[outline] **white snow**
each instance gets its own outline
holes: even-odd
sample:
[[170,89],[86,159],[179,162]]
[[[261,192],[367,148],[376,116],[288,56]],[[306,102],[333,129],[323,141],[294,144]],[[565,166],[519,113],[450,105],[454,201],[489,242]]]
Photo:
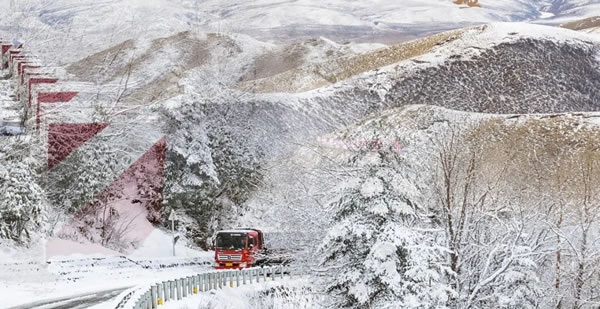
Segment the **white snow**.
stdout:
[[370,177],[362,184],[361,189],[360,191],[362,196],[369,198],[373,197],[382,193],[384,189],[383,187],[383,183],[381,179],[374,177]]
[[169,279],[212,269],[214,255],[214,251],[202,251],[191,248],[185,239],[181,239],[176,246],[176,257],[172,257],[172,248],[171,235],[159,229],[155,229],[139,247],[127,257],[99,245],[54,239],[56,246],[66,246],[70,252],[79,253],[66,256],[51,256],[46,264],[43,252],[44,241],[33,243],[30,248],[19,248],[5,241],[0,244],[0,263],[2,270],[0,274],[0,298],[5,306],[14,306],[42,300],[58,298],[121,287],[127,287],[152,283],[156,281]]
[[[200,293],[197,295],[182,299],[181,301],[167,302],[161,308],[168,309],[181,309],[185,308],[189,309],[204,308],[237,309],[274,308],[308,308],[315,309],[320,308],[323,303],[318,301],[315,296],[304,294],[300,291],[296,291],[293,289],[311,285],[311,278],[305,277],[300,278],[288,278],[272,280],[265,282],[251,284],[233,288],[225,287],[223,289]],[[291,292],[276,292],[269,295],[260,294],[261,292],[278,287],[292,288]]]
[[540,12],[540,17],[538,18],[543,19],[551,18],[555,16],[555,14],[550,12]]

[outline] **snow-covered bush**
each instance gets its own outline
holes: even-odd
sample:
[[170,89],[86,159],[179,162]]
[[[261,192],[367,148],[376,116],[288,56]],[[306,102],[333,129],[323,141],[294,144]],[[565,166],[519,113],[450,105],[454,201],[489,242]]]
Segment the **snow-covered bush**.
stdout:
[[31,236],[32,232],[38,232],[42,225],[46,210],[44,191],[40,185],[40,175],[37,169],[40,162],[32,157],[35,146],[35,141],[30,145],[26,144],[32,141],[4,138],[0,143],[0,190],[1,194],[0,203],[0,237],[21,242],[27,241]]

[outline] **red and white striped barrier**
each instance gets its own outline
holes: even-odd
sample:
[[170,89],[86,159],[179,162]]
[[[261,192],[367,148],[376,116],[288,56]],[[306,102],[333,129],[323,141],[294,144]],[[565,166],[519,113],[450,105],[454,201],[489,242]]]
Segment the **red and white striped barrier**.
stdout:
[[[18,100],[23,104],[25,112],[25,122],[31,134],[39,134],[47,149],[47,173],[45,178],[49,190],[55,190],[56,196],[60,196],[63,191],[66,198],[69,192],[83,185],[75,180],[77,175],[101,175],[102,179],[93,179],[95,185],[88,190],[86,199],[74,201],[60,201],[60,203],[70,203],[78,209],[71,220],[56,235],[66,235],[76,230],[77,222],[90,207],[97,207],[98,200],[111,205],[113,210],[126,213],[138,205],[113,200],[113,192],[134,186],[146,186],[154,191],[134,190],[127,194],[132,195],[132,200],[141,201],[158,213],[162,198],[162,188],[164,184],[164,167],[166,147],[166,140],[153,119],[131,121],[126,114],[116,116],[104,115],[102,119],[98,118],[98,110],[128,110],[130,106],[118,106],[119,85],[97,85],[69,80],[61,67],[44,66],[38,58],[27,52],[25,48],[0,41],[1,65],[12,77],[12,84],[15,88]],[[153,226],[142,216],[133,236],[137,240],[142,240],[152,232]],[[71,254],[80,252],[57,252],[57,254]],[[87,160],[89,153],[94,153],[93,159]],[[105,166],[97,163],[105,161],[111,166]],[[47,248],[46,252],[54,252],[56,248]],[[53,246],[54,242],[50,240],[46,246]],[[159,216],[149,212],[148,216]],[[98,152],[99,145],[103,152]]]

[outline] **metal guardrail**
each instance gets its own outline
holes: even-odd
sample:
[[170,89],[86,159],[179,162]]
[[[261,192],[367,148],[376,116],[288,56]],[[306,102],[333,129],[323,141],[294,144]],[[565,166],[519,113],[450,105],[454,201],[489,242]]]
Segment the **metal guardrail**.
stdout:
[[282,264],[281,266],[261,267],[250,268],[239,270],[228,270],[214,271],[162,282],[153,285],[148,289],[134,302],[133,309],[155,309],[166,302],[180,300],[185,297],[191,296],[200,292],[205,292],[211,290],[221,289],[227,286],[231,288],[238,287],[242,285],[267,281],[269,277],[273,281],[278,277],[282,280],[286,272],[285,268]]

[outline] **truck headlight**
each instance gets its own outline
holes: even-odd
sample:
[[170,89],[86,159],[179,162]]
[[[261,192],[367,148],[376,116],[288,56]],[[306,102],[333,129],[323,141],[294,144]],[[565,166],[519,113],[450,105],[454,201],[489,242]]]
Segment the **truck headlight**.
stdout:
[[242,268],[246,268],[247,267],[247,263],[245,262],[241,263],[238,265]]

